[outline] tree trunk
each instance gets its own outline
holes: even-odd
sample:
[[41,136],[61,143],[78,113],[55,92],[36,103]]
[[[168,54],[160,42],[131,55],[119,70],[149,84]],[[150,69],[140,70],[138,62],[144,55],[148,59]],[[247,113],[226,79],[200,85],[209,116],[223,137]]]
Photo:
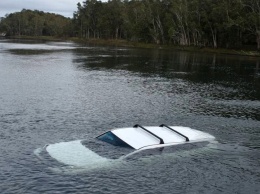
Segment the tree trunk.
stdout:
[[256,62],[255,74],[257,75],[257,74],[259,70],[259,61]]
[[119,27],[116,27],[115,39],[118,39]]
[[215,29],[214,31],[211,27],[212,36],[213,40],[213,47],[216,48],[217,48],[217,33]]
[[159,29],[161,36],[162,44],[165,44],[164,32],[162,24],[159,16],[157,16],[156,23],[157,21],[157,25]]
[[257,30],[256,33],[256,39],[257,45],[257,49],[260,50],[260,30]]
[[150,28],[150,32],[152,37],[153,38],[155,43],[158,44],[160,44],[159,35],[159,33],[156,26],[155,19],[154,17],[152,21],[153,27],[153,29]]

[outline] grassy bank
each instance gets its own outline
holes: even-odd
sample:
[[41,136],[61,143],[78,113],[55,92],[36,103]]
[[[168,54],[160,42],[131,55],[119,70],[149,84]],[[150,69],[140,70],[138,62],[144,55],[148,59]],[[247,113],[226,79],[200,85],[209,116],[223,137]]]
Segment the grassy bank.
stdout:
[[68,38],[64,38],[49,36],[26,36],[22,35],[24,36],[11,36],[6,38],[14,39],[18,39],[31,40],[47,41],[64,41],[68,40]]
[[71,38],[70,40],[74,41],[78,43],[89,44],[94,45],[98,45],[117,46],[128,47],[145,48],[150,49],[152,48],[173,50],[180,51],[200,52],[204,52],[220,54],[229,54],[234,55],[251,56],[260,57],[260,52],[258,51],[243,50],[233,49],[226,49],[220,48],[216,49],[207,47],[201,48],[193,46],[185,46],[165,45],[160,45],[148,43],[141,43],[124,40],[106,39],[108,40],[102,39],[89,39]]
[[75,37],[65,38],[56,37],[48,36],[14,36],[16,37],[11,37],[9,38],[22,39],[40,40],[45,41],[71,41],[82,44],[98,45],[107,46],[114,46],[129,47],[153,49],[164,49],[180,51],[201,52],[213,53],[220,54],[229,54],[234,55],[251,56],[260,57],[260,52],[255,50],[246,50],[230,49],[226,49],[220,48],[216,49],[207,47],[202,48],[191,46],[186,46],[164,45],[160,45],[149,43],[145,43],[133,42],[125,40],[119,39],[84,39]]

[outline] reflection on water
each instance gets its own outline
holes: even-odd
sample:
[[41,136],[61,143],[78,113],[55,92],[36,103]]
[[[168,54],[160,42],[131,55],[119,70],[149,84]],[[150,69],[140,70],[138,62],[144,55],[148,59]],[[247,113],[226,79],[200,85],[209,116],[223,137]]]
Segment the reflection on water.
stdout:
[[[242,117],[260,120],[259,116],[260,104],[258,100],[260,96],[259,84],[260,80],[258,76],[259,72],[259,61],[255,58],[231,56],[229,55],[203,54],[184,52],[177,52],[158,50],[152,50],[152,51],[131,49],[127,50],[105,50],[101,49],[102,55],[95,50],[79,50],[75,53],[77,57],[74,62],[78,64],[78,68],[82,70],[112,70],[116,71],[123,70],[128,72],[137,73],[146,79],[142,82],[144,87],[154,92],[164,92],[168,94],[188,95],[188,98],[192,98],[192,104],[191,111],[195,111],[201,114],[212,115],[217,115],[227,117]],[[187,100],[185,107],[189,109],[190,105]],[[164,77],[168,81],[163,81]],[[154,81],[156,76],[158,79]]]
[[[106,50],[102,49],[78,49],[75,53],[77,56],[74,61],[79,64],[79,67],[84,68],[91,68],[118,69],[141,73],[143,75],[151,76],[151,74],[169,78],[186,78],[191,81],[206,83],[211,82],[230,83],[245,82],[248,86],[248,81],[255,82],[255,84],[259,84],[258,75],[259,77],[259,62],[257,58],[244,57],[240,57],[229,55],[203,54],[199,53],[179,52],[160,50],[135,50],[137,49],[120,50],[112,49]],[[98,51],[103,53],[101,54],[96,52]]]
[[[164,193],[259,193],[260,129],[260,75],[258,58],[227,55],[219,55],[155,49],[144,49],[82,46],[73,43],[0,40],[0,155],[0,185],[1,193]],[[205,152],[193,151],[183,152],[179,150],[171,155],[156,155],[152,158],[146,157],[142,160],[135,160],[111,168],[70,175],[64,175],[50,171],[33,155],[33,150],[46,144],[83,139],[90,139],[112,128],[132,126],[137,123],[149,126],[162,124],[187,126],[213,134],[219,143]]]

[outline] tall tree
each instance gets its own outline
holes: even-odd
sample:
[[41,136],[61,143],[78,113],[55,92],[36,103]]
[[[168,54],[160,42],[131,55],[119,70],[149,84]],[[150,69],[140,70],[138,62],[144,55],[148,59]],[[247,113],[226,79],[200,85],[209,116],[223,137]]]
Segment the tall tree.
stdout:
[[260,50],[260,1],[258,0],[242,0],[242,3],[244,7],[246,14],[246,20],[248,21],[246,24],[247,29],[253,34],[255,35],[257,44],[257,49]]

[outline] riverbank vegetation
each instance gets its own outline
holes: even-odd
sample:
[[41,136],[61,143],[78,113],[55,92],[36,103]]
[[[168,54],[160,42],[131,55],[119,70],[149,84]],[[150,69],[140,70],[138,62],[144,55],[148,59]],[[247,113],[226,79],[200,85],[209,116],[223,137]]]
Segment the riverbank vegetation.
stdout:
[[253,50],[260,50],[260,6],[259,1],[253,0],[223,0],[219,1],[211,0],[112,0],[105,2],[94,0],[85,0],[82,4],[78,3],[77,9],[74,13],[73,18],[67,18],[54,14],[46,13],[39,11],[23,10],[19,12],[8,15],[0,21],[0,32],[5,32],[9,35],[76,37],[88,40],[122,40],[138,44],[149,44],[160,45],[164,47],[175,45],[176,46],[203,48],[215,48]]
[[17,12],[9,14],[5,17],[1,19],[0,26],[0,32],[6,32],[7,36],[34,36],[34,37],[41,36],[54,36],[58,37],[69,36],[72,30],[71,19],[63,17],[63,16],[51,13],[46,13],[41,11],[35,10],[34,11],[30,10],[23,9],[21,12]]

